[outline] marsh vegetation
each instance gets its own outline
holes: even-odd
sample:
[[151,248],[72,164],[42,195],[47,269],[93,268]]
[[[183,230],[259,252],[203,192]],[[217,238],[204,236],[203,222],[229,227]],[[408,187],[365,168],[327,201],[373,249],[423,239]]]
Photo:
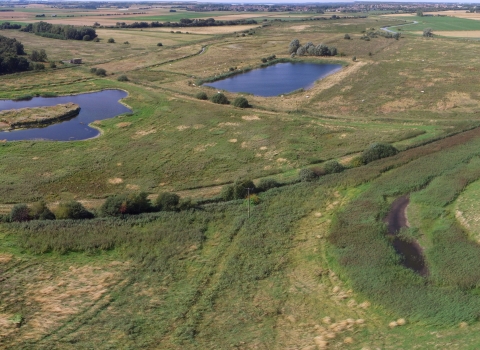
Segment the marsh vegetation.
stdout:
[[[334,17],[318,13],[198,12],[175,8],[146,8],[139,13],[113,14],[111,9],[65,9],[28,5],[0,13],[0,19],[10,22],[0,32],[13,45],[23,44],[26,62],[33,55],[44,68],[2,75],[0,97],[20,107],[14,100],[46,101],[49,95],[77,103],[91,118],[76,126],[102,137],[72,142],[14,141],[11,136],[28,130],[0,134],[0,286],[0,348],[160,348],[164,349],[241,348],[390,348],[439,347],[476,348],[480,344],[479,235],[477,202],[480,174],[480,147],[477,40],[446,38],[436,34],[467,22],[435,17],[421,17],[421,27],[403,26],[396,40],[378,28],[405,24],[405,17],[375,15]],[[340,64],[343,68],[305,89],[266,97],[247,91],[221,91],[199,84],[245,72],[262,71],[284,62]],[[384,221],[393,201],[408,194],[410,201],[406,213],[410,227],[399,230],[397,238],[420,246],[429,274],[421,275],[404,266]],[[94,26],[95,34],[80,40],[59,40],[55,37],[9,28],[14,21],[33,30],[37,15],[52,16],[47,19],[54,26]],[[88,92],[115,94],[113,100],[100,99],[84,106],[74,100]],[[218,26],[152,26],[151,22],[202,23],[208,18],[226,22]],[[307,44],[313,55],[290,55],[292,36]],[[314,55],[320,42],[329,49],[336,48],[336,57]],[[433,38],[421,36],[426,24],[435,32]],[[37,58],[46,47],[50,65]],[[470,21],[467,27],[456,27],[467,31],[476,29]],[[69,63],[78,57],[82,64]]]

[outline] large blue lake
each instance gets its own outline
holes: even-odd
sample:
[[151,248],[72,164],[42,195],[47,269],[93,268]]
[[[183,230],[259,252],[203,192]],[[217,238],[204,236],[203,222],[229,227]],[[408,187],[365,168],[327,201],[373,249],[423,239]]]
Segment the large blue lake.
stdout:
[[121,90],[102,90],[104,91],[76,95],[55,97],[36,97],[26,101],[0,100],[0,111],[5,110],[29,107],[36,107],[53,106],[59,104],[70,102],[78,104],[81,109],[77,117],[59,123],[50,125],[46,127],[0,132],[0,140],[16,141],[21,140],[49,140],[62,141],[85,140],[99,135],[99,131],[87,125],[96,120],[101,120],[111,118],[121,114],[131,112],[131,110],[119,102],[119,100],[126,97],[127,93]]
[[340,70],[342,66],[338,64],[321,64],[302,62],[296,62],[294,63],[280,63],[264,68],[257,69],[225,79],[205,84],[204,85],[231,92],[244,92],[259,96],[269,97],[288,93],[301,88],[307,89],[313,86],[314,82]]

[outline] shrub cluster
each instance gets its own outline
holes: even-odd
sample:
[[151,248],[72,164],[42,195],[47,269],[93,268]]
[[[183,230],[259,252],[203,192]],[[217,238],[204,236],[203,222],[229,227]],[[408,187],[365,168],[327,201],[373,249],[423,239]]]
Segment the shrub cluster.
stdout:
[[25,55],[24,48],[20,42],[15,39],[11,39],[0,35],[0,74],[5,74],[26,71],[30,69],[29,63],[26,58],[20,56]]
[[200,100],[208,100],[208,97],[206,93],[204,92],[200,92],[196,94],[195,97]]
[[276,59],[276,55],[272,55],[270,56],[269,56],[265,58],[261,58],[262,63],[266,63],[268,62]]
[[289,53],[293,55],[303,56],[307,55],[314,56],[333,56],[337,55],[337,49],[334,47],[329,47],[323,44],[320,44],[316,46],[311,42],[306,43],[305,45],[301,45],[299,39],[295,39],[290,42],[289,47]]
[[94,67],[90,69],[90,72],[96,75],[101,76],[106,76],[106,72],[107,73],[105,69],[101,68],[96,68]]
[[31,32],[41,36],[58,39],[69,40],[84,40],[85,36],[88,36],[89,40],[91,40],[97,37],[95,29],[87,27],[74,27],[70,25],[55,25],[45,22],[41,21],[36,23],[30,23],[20,30],[26,32]]
[[4,22],[0,24],[0,30],[11,29],[21,29],[22,26],[19,24],[10,24],[10,22]]
[[224,186],[220,194],[220,198],[226,201],[237,199],[243,199],[247,197],[249,192],[252,194],[255,193],[256,188],[252,180],[236,180],[233,184]]
[[211,97],[211,101],[214,103],[219,104],[228,104],[230,103],[227,97],[222,93],[216,93]]
[[251,107],[248,101],[245,97],[238,97],[232,102],[233,106],[241,108],[247,108]]
[[385,143],[372,143],[362,154],[362,160],[363,164],[367,164],[375,160],[395,155],[399,152],[395,147],[389,144]]

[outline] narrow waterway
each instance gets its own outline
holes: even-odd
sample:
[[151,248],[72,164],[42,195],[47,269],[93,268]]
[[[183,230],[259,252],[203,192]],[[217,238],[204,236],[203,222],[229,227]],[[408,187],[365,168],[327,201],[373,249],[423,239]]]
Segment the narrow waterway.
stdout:
[[385,220],[387,224],[389,234],[394,237],[392,243],[395,250],[401,257],[401,261],[402,265],[414,271],[422,276],[428,275],[428,269],[425,263],[421,247],[416,241],[408,242],[401,240],[398,236],[399,231],[403,228],[408,226],[408,221],[405,213],[409,203],[409,196],[403,196],[396,199],[392,204],[389,212]]

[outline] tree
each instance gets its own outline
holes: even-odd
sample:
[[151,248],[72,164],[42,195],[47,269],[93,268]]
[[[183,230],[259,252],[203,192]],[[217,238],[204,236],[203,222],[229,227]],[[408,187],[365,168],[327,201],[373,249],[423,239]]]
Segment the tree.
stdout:
[[300,46],[297,50],[296,55],[300,56],[304,56],[306,53],[305,47],[304,46]]
[[41,200],[33,204],[30,210],[30,214],[32,219],[39,220],[55,220],[55,216],[52,211],[48,208],[45,202],[46,201]]
[[214,95],[213,95],[211,99],[211,100],[213,103],[222,104],[229,104],[229,102],[226,96],[222,93],[218,93]]
[[100,208],[100,216],[119,216],[128,214],[133,215],[151,211],[152,208],[151,203],[146,192],[141,192],[139,193],[124,194],[114,195],[107,198],[107,199]]
[[343,171],[345,169],[343,165],[339,163],[335,160],[331,160],[324,163],[323,168],[326,174],[338,173]]
[[160,193],[156,200],[156,205],[158,210],[163,211],[176,211],[180,201],[180,197],[176,194],[175,193],[163,192],[164,193]]
[[251,180],[236,180],[233,184],[224,186],[221,191],[220,196],[225,201],[237,199],[242,199],[247,198],[249,192],[251,194],[255,192],[256,188],[254,184]]
[[208,100],[208,97],[206,93],[204,92],[201,92],[197,93],[195,97],[200,100]]
[[90,212],[80,203],[76,201],[72,200],[67,202],[61,202],[58,207],[56,211],[55,215],[57,219],[76,219],[74,220],[83,219],[90,219],[95,216]]
[[420,17],[423,17],[424,15],[422,10],[417,10],[416,15]]
[[300,43],[298,39],[295,39],[291,41],[289,45],[289,54],[296,53],[299,47],[300,47]]
[[32,51],[29,57],[32,61],[36,62],[40,61],[40,53],[36,50],[32,50]]
[[426,37],[433,37],[432,29],[431,28],[427,28],[423,30],[423,36]]
[[312,169],[306,168],[299,170],[299,177],[300,181],[305,182],[309,182],[314,181],[318,176]]
[[11,209],[10,216],[10,221],[15,222],[20,222],[27,221],[31,220],[30,211],[27,205],[25,204],[17,204]]
[[398,150],[393,146],[389,144],[385,143],[372,143],[362,154],[362,160],[364,164],[366,164],[379,159],[392,156],[397,154]]
[[243,108],[249,108],[250,106],[248,100],[244,97],[238,97],[233,101],[233,105],[236,107]]
[[106,70],[102,68],[98,68],[95,70],[95,74],[99,76],[106,76]]

